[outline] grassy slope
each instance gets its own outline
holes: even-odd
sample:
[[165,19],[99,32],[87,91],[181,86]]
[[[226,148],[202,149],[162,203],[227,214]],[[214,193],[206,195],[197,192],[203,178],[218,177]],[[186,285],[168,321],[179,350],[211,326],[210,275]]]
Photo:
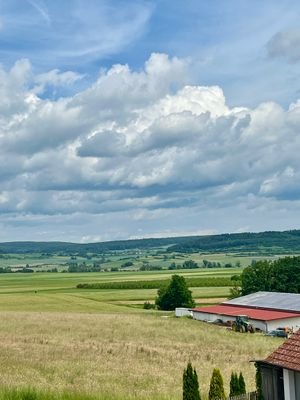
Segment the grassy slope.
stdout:
[[181,398],[181,388],[182,372],[188,360],[192,361],[198,372],[202,391],[207,392],[209,379],[213,368],[219,367],[224,375],[227,392],[231,370],[243,371],[249,390],[254,388],[254,368],[249,359],[263,358],[282,341],[258,335],[242,335],[225,329],[184,318],[164,317],[160,314],[120,314],[36,313],[13,313],[1,312],[0,343],[0,384],[22,387],[33,383],[37,389],[51,390],[55,387],[58,391],[69,390],[120,398],[157,399],[163,397],[176,400]]

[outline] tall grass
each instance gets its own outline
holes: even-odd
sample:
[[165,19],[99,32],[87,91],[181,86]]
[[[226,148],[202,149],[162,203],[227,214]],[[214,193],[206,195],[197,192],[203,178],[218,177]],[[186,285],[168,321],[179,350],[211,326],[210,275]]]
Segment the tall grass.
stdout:
[[[92,395],[93,396],[82,393],[68,392],[57,392],[54,390],[37,390],[31,387],[21,388],[16,388],[0,387],[0,400],[132,400],[132,397],[118,397],[107,394]],[[157,400],[164,400],[161,398]]]
[[[182,395],[182,373],[189,359],[197,369],[202,393],[207,393],[209,382],[213,368],[220,368],[225,380],[225,385],[228,390],[231,371],[243,371],[248,390],[254,389],[255,368],[248,360],[264,358],[282,342],[280,339],[232,332],[225,329],[185,318],[177,319],[168,314],[102,314],[1,312],[0,317],[0,385],[6,385],[12,388],[23,388],[33,384],[42,400],[55,399],[64,400],[65,393],[90,393],[91,399],[124,400],[130,399],[149,400],[168,399],[179,400]],[[20,397],[5,397],[0,392],[0,399],[20,400]],[[49,397],[54,390],[56,396]]]

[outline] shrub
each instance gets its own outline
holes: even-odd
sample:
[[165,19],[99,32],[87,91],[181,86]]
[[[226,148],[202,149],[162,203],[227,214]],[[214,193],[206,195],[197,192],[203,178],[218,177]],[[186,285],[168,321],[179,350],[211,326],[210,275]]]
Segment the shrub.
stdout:
[[144,303],[143,308],[146,309],[154,309],[156,308],[155,304],[153,304],[148,301],[147,301],[145,302]]
[[124,268],[129,267],[134,265],[133,262],[129,261],[124,263],[121,265],[121,268]]

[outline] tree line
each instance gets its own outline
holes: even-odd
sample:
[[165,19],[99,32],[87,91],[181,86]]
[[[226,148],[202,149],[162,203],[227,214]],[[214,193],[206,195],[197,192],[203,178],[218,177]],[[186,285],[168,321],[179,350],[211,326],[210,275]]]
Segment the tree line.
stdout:
[[260,291],[284,292],[291,293],[300,293],[300,256],[293,257],[285,257],[272,261],[267,260],[254,262],[253,264],[244,269],[241,275],[241,287],[240,294],[245,295]]

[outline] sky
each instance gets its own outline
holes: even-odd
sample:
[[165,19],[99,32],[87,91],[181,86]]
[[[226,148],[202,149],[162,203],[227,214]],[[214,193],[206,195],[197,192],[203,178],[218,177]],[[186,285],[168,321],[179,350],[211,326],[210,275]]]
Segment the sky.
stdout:
[[24,240],[89,242],[136,238],[210,234],[234,232],[299,229],[300,207],[300,3],[292,0],[84,0],[0,0],[0,241]]

